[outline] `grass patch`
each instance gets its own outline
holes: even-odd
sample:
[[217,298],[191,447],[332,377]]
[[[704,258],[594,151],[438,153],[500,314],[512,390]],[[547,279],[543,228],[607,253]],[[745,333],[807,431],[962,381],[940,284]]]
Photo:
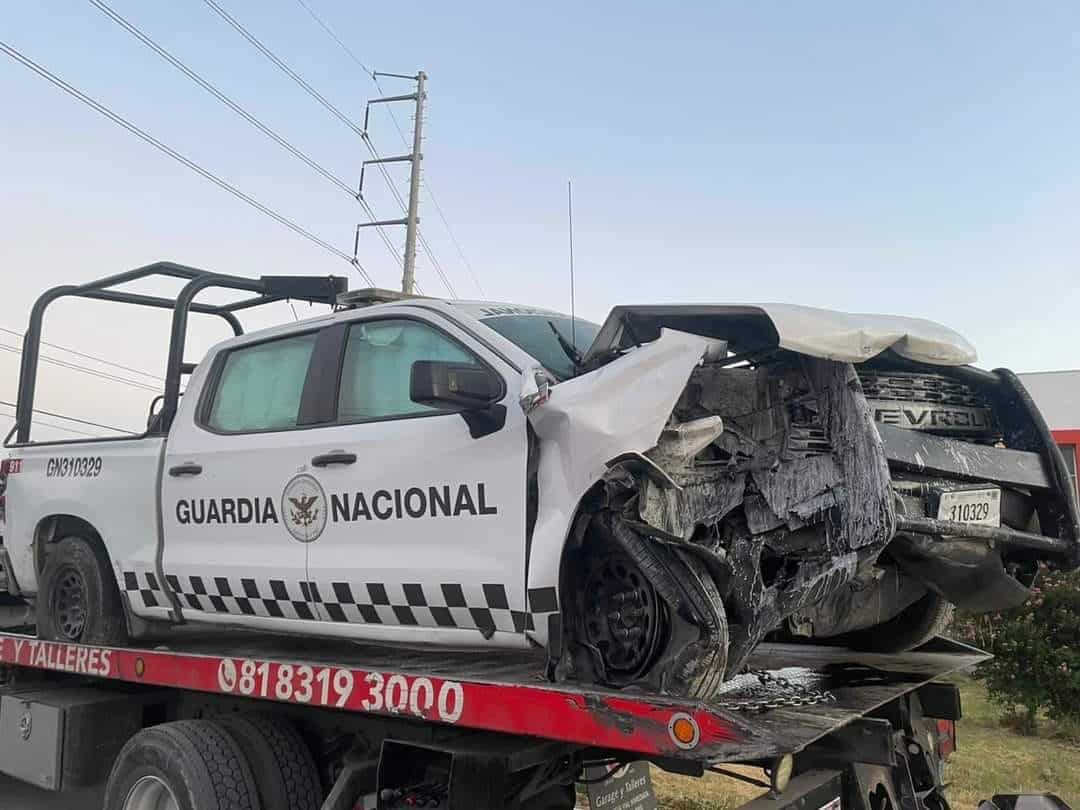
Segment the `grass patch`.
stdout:
[[1009,726],[1015,724],[1008,713],[989,700],[985,688],[977,682],[964,678],[956,681],[961,687],[964,718],[958,725],[958,750],[946,765],[946,777],[950,784],[947,796],[953,807],[974,807],[978,801],[996,793],[1053,792],[1071,804],[1080,798],[1080,730],[1075,723],[1057,723],[1051,718],[1040,718],[1037,735],[1020,734]]
[[[966,677],[952,679],[961,687],[964,719],[959,722],[957,733],[959,748],[947,763],[948,801],[956,808],[975,807],[979,801],[998,793],[1034,792],[1046,791],[1055,793],[1067,802],[1074,803],[1080,798],[1080,723],[1056,723],[1052,718],[1041,718],[1037,736],[1022,735],[1008,726],[1008,713],[990,701],[983,685]],[[708,774],[699,779],[668,774],[653,767],[652,778],[659,805],[664,810],[733,810],[765,792],[760,788],[715,774]],[[732,769],[756,778],[763,778],[760,770],[732,765]]]
[[[766,792],[765,790],[729,777],[709,773],[700,778],[694,778],[666,773],[654,767],[652,771],[652,779],[659,806],[665,810],[733,810]],[[759,779],[764,778],[761,770],[732,765],[729,769]]]

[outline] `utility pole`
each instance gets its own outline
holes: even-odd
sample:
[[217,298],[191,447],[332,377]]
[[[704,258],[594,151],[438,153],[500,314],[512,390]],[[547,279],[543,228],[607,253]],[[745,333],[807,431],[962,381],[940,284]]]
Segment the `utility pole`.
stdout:
[[359,223],[358,227],[377,227],[393,225],[406,225],[406,235],[403,262],[402,292],[411,295],[415,289],[415,266],[416,242],[419,219],[418,214],[422,156],[422,132],[424,105],[426,99],[425,84],[427,76],[422,70],[414,76],[400,74],[375,72],[373,76],[384,76],[413,80],[418,84],[414,94],[383,97],[369,100],[365,114],[364,137],[373,154],[375,153],[367,134],[371,104],[410,101],[415,102],[415,113],[412,150],[411,154],[388,157],[377,157],[364,161],[361,170],[358,197],[362,198],[365,170],[368,165],[404,162],[411,163],[409,199],[406,218]]
[[410,184],[402,285],[402,293],[412,294],[414,290],[415,250],[418,219],[418,209],[422,156],[422,129],[426,74],[420,70],[416,77],[417,84]]

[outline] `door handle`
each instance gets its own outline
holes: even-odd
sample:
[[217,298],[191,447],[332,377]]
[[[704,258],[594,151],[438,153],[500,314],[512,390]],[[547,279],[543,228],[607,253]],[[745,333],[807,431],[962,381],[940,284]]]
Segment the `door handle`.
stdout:
[[202,466],[194,463],[186,463],[169,468],[169,476],[175,477],[186,476],[195,476],[201,474],[202,470]]
[[316,467],[324,467],[332,465],[351,465],[357,461],[357,455],[354,453],[350,453],[342,451],[331,451],[333,452],[315,456],[311,461],[312,465]]

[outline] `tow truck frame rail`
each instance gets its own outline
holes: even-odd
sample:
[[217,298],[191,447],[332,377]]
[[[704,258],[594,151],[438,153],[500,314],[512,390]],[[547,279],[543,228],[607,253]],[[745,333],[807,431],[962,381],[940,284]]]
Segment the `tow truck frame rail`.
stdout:
[[[705,703],[641,693],[552,684],[542,677],[543,658],[529,653],[489,660],[457,651],[412,651],[236,633],[178,636],[157,647],[105,647],[47,641],[17,633],[0,633],[0,770],[51,789],[71,789],[104,781],[119,751],[143,728],[171,720],[251,711],[288,717],[311,741],[326,793],[323,810],[394,807],[394,792],[446,765],[446,803],[431,806],[457,808],[555,808],[574,805],[530,804],[557,786],[569,789],[587,762],[624,763],[645,759],[669,770],[695,777],[729,762],[755,765],[783,791],[754,803],[755,808],[807,807],[807,797],[831,809],[868,807],[875,790],[894,797],[893,807],[931,807],[903,800],[940,787],[940,766],[926,736],[927,722],[952,721],[960,717],[958,691],[939,679],[986,658],[978,650],[940,639],[920,651],[891,655],[859,653],[821,646],[765,644],[753,655],[750,671],[735,678],[720,699]],[[810,692],[828,697],[807,702],[799,697]]]

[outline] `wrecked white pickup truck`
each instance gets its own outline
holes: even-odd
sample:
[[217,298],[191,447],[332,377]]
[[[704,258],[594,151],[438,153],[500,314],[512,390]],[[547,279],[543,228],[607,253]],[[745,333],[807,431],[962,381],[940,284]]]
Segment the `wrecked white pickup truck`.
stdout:
[[[72,641],[115,642],[182,622],[386,642],[547,649],[550,677],[711,697],[765,635],[831,639],[856,647],[899,650],[918,645],[942,629],[954,604],[983,612],[1022,602],[1041,564],[1065,568],[1079,564],[1077,509],[1063,462],[1031,400],[1011,372],[973,369],[974,351],[958,334],[923,320],[835,313],[787,305],[618,307],[601,327],[536,308],[418,298],[368,291],[341,294],[342,281],[301,277],[245,279],[162,263],[92,283],[49,291],[35,306],[25,343],[16,426],[8,441],[7,528],[2,555],[11,593],[36,604],[39,635]],[[34,444],[30,434],[41,318],[50,300],[71,295],[173,309],[173,326],[163,403],[140,437]],[[284,297],[337,304],[329,315],[244,336],[235,314]],[[188,312],[224,316],[236,333],[196,365],[182,362]],[[116,290],[117,285],[164,274],[187,282],[175,301]],[[193,302],[205,287],[246,290],[254,297],[222,306]]]

